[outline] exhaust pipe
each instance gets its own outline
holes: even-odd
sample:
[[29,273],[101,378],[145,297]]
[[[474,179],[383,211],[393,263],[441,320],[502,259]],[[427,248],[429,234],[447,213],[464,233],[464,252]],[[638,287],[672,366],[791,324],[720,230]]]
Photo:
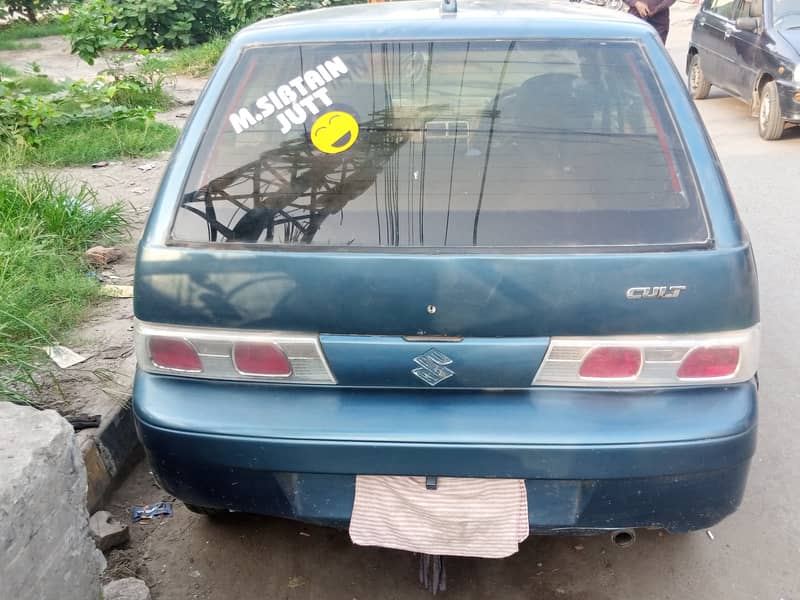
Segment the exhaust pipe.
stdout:
[[619,529],[621,530],[616,530],[611,533],[611,540],[613,544],[621,548],[626,548],[632,546],[636,540],[636,534],[634,529]]

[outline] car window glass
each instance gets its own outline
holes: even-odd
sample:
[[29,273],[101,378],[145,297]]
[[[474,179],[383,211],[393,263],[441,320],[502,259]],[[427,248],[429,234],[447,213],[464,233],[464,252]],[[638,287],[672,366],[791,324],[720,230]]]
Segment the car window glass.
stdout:
[[736,19],[750,16],[750,9],[752,5],[752,2],[747,0],[739,3],[735,11],[733,18]]
[[244,52],[215,113],[190,173],[172,233],[174,240],[363,247],[453,247],[617,245],[702,243],[709,235],[682,145],[650,65],[637,43],[600,41],[440,42],[345,43],[251,48]]
[[800,27],[800,0],[773,0],[773,20],[776,26],[792,27],[790,28]]
[[737,4],[737,0],[712,0],[710,11],[726,19],[733,19],[735,9]]

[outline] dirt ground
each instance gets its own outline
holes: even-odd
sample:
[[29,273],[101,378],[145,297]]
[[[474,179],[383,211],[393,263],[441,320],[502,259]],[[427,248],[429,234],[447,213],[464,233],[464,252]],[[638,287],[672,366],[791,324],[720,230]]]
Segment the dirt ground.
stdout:
[[[417,583],[418,560],[408,552],[353,546],[347,532],[278,519],[248,515],[230,515],[216,519],[193,514],[176,501],[173,516],[149,522],[131,523],[131,541],[128,546],[108,553],[108,579],[133,576],[143,579],[150,587],[154,600],[201,600],[324,599],[328,600],[427,599],[432,596]],[[660,553],[663,546],[677,547],[713,543],[706,537],[671,536],[657,532],[642,532],[634,548],[623,549],[613,546],[607,536],[580,538],[530,537],[515,556],[502,560],[447,558],[448,597],[463,599],[510,598],[592,600],[612,600],[618,587],[616,565],[623,565],[637,554]],[[156,486],[145,462],[139,464],[105,508],[118,518],[130,523],[130,506],[173,499]],[[578,569],[594,572],[592,580],[574,577]],[[665,573],[674,572],[674,565],[666,564]]]

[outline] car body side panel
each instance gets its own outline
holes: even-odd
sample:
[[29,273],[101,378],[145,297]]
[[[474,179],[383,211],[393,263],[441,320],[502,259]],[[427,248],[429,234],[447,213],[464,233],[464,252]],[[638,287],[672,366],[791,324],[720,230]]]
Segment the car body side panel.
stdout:
[[732,20],[714,12],[709,8],[703,7],[695,20],[695,33],[702,39],[701,60],[704,71],[707,71],[707,76],[716,86],[730,90],[733,86],[734,74],[735,70],[732,44],[730,44],[730,34],[734,28]]
[[759,66],[763,61],[763,51],[759,43],[759,33],[734,29],[729,39],[734,51],[734,77],[733,86],[738,96],[749,103],[753,101],[753,92],[761,71]]

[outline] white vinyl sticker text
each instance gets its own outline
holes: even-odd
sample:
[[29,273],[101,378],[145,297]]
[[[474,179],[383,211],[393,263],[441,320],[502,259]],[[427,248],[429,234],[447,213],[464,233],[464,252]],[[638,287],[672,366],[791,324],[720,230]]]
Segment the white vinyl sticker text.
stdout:
[[243,107],[229,115],[229,121],[235,132],[239,134],[274,114],[281,128],[281,133],[285,135],[290,131],[293,125],[302,125],[313,115],[320,113],[322,108],[331,106],[333,103],[328,93],[327,84],[348,72],[348,68],[340,57],[336,56],[291,80],[255,100],[255,112]]

